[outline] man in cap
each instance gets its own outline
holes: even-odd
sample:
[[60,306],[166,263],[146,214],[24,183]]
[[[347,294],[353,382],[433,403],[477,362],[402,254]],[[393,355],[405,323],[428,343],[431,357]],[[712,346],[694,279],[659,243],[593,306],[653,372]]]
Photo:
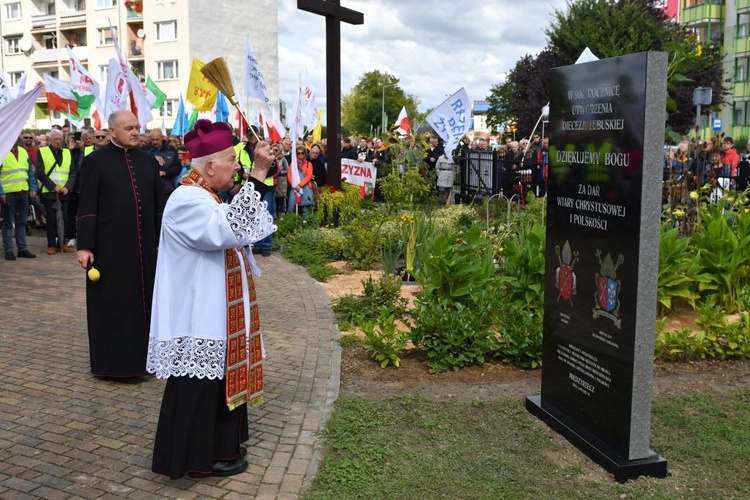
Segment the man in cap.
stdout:
[[82,175],[77,222],[77,261],[85,269],[93,265],[102,273],[99,281],[86,280],[86,297],[91,373],[99,377],[131,378],[144,375],[149,332],[157,247],[164,197],[163,184],[159,175],[159,166],[153,156],[138,147],[140,125],[136,116],[129,111],[119,110],[109,116],[109,125],[112,138],[110,143],[97,149],[85,157],[81,169]]
[[155,440],[152,470],[176,480],[189,472],[192,477],[227,476],[242,473],[248,466],[241,443],[248,439],[247,405],[260,402],[263,387],[262,366],[263,351],[257,302],[252,275],[259,273],[253,257],[242,249],[276,230],[272,218],[261,199],[270,188],[263,183],[274,158],[266,141],[257,143],[254,152],[254,167],[246,182],[230,203],[222,203],[219,193],[232,187],[234,175],[239,169],[233,144],[232,130],[227,124],[198,120],[193,131],[186,134],[184,143],[192,157],[192,168],[169,199],[164,211],[157,266],[147,370],[160,378],[167,378]]

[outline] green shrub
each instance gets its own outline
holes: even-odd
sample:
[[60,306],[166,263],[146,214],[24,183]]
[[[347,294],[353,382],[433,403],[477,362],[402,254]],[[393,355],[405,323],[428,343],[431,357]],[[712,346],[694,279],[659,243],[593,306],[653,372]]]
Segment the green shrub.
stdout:
[[361,320],[374,320],[378,318],[381,310],[385,307],[388,312],[398,318],[405,316],[408,301],[401,296],[401,280],[392,276],[382,276],[376,280],[370,277],[361,281],[363,288],[363,296],[345,295],[335,300],[333,304],[333,310],[337,317],[340,329],[347,330],[353,326],[361,326]]
[[320,238],[317,243],[317,248],[329,261],[342,260],[346,246],[346,239],[343,231],[339,228],[334,228],[322,227],[318,230],[320,233]]
[[497,322],[500,341],[495,355],[507,363],[527,368],[537,368],[542,366],[543,322],[543,311],[531,311],[518,302],[506,302],[506,306],[498,309]]
[[481,222],[477,215],[476,207],[470,205],[458,204],[457,205],[441,206],[432,211],[429,216],[432,225],[439,228],[456,232],[467,230]]
[[429,178],[421,175],[417,169],[408,169],[403,175],[399,175],[398,172],[394,172],[379,179],[379,188],[384,200],[386,204],[393,205],[401,205],[412,206],[427,197],[430,193],[432,184]]
[[737,311],[742,290],[750,286],[750,215],[746,213],[744,207],[731,204],[736,201],[733,197],[725,197],[717,203],[704,205],[701,212],[699,229],[692,234],[691,241],[695,247],[696,259],[696,269],[695,278],[698,283],[699,292],[704,296],[714,296],[720,306],[730,313]]
[[380,363],[381,368],[385,368],[390,364],[396,367],[400,367],[400,360],[399,355],[406,346],[408,338],[406,333],[397,329],[394,316],[389,310],[387,306],[381,307],[379,316],[376,322],[369,320],[361,320],[361,326],[365,336],[363,340],[363,345],[373,358]]
[[491,244],[483,239],[478,227],[458,236],[443,232],[426,241],[421,265],[414,271],[424,291],[417,295],[412,316],[414,323],[411,333],[411,341],[426,354],[430,368],[436,372],[459,369],[464,366],[483,362],[485,354],[492,349],[494,338],[490,332],[499,288],[495,275]]
[[348,264],[359,270],[368,270],[372,269],[376,263],[380,262],[382,257],[381,250],[384,241],[383,237],[378,230],[378,226],[370,226],[363,222],[358,221],[343,228],[346,244],[344,250],[343,255]]
[[690,238],[678,238],[678,228],[662,228],[660,239],[659,267],[657,295],[657,304],[660,314],[672,309],[674,299],[684,300],[694,308],[699,295],[695,290],[696,286],[695,282],[691,275],[696,272],[697,261],[689,250]]
[[502,251],[499,255],[500,259],[501,280],[508,303],[516,302],[533,312],[537,311],[540,315],[544,304],[544,296],[546,229],[540,222],[528,221],[518,227],[517,232],[510,234],[506,237]]

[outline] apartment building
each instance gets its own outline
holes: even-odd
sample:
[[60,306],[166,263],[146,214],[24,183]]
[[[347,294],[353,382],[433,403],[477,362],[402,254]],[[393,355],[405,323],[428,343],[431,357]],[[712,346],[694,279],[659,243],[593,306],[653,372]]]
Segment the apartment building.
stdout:
[[[0,35],[3,45],[0,54],[0,66],[13,86],[27,71],[27,91],[47,73],[64,81],[71,80],[66,46],[71,45],[75,54],[103,88],[106,84],[109,60],[116,55],[110,25],[114,27],[124,55],[137,74],[144,79],[149,76],[168,97],[161,109],[152,110],[154,119],[148,127],[161,127],[162,119],[167,128],[171,128],[176,118],[180,94],[185,94],[193,58],[205,62],[224,55],[237,81],[237,94],[242,96],[246,38],[250,33],[254,50],[265,79],[271,101],[279,110],[278,73],[278,0],[229,1],[222,0],[0,0]],[[48,113],[46,98],[42,95],[27,126],[44,129],[65,119],[58,112]]]
[[[679,21],[694,31],[701,41],[717,43],[723,47],[724,62],[723,60],[724,79],[731,80],[732,92],[727,102],[715,116],[722,119],[722,131],[735,138],[750,138],[750,0],[680,0],[679,11]],[[704,117],[705,135],[712,135],[710,117]]]

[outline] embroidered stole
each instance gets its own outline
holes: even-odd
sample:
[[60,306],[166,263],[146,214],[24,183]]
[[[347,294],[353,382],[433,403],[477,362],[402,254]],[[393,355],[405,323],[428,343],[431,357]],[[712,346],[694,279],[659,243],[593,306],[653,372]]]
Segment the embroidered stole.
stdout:
[[[263,381],[261,335],[257,298],[247,256],[242,248],[234,249],[225,249],[225,276],[227,332],[225,370],[225,393],[227,405],[230,411],[246,403],[252,406],[261,403],[264,385]],[[196,171],[192,170],[181,179],[181,184],[198,186],[208,191],[217,202],[221,203],[220,198]],[[249,336],[246,334],[245,307],[242,276],[243,270],[243,264],[248,285],[250,310]]]

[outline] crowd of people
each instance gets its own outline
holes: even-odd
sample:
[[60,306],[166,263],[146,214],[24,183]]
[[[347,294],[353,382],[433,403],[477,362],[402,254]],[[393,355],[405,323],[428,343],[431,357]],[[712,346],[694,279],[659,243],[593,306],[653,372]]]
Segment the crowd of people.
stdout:
[[668,145],[665,149],[663,176],[665,183],[665,198],[668,190],[667,181],[675,180],[680,182],[684,181],[689,190],[698,189],[709,183],[713,198],[720,197],[725,190],[743,190],[747,188],[750,165],[750,139],[741,155],[736,149],[733,138],[725,135],[717,145],[712,137],[696,143],[685,140],[673,147]]

